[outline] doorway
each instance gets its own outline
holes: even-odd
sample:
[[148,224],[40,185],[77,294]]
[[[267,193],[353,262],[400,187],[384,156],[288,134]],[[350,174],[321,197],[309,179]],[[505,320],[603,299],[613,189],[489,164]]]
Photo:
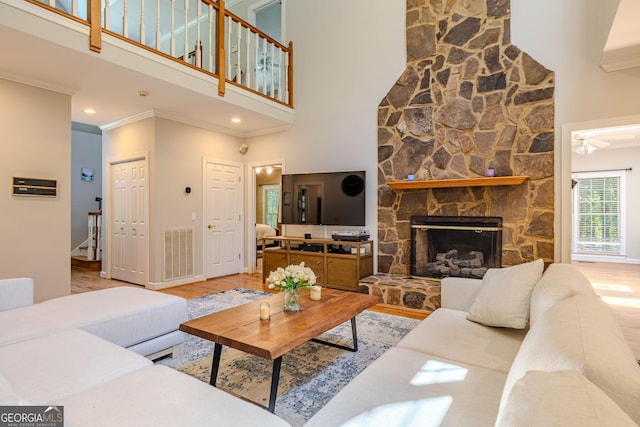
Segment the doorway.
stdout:
[[261,271],[261,257],[263,248],[273,243],[267,237],[275,235],[282,235],[280,204],[281,181],[284,165],[284,159],[250,163],[249,195],[250,206],[248,206],[249,218],[247,261],[247,268],[249,275]]
[[640,182],[640,116],[635,116],[563,125],[562,167],[566,172],[560,176],[560,196],[562,231],[560,248],[562,263],[574,260],[626,263],[640,263],[640,245],[634,237],[640,235],[640,226],[632,219],[640,214],[640,204],[637,200],[637,189]]
[[112,249],[111,266],[111,278],[145,286],[148,281],[148,237],[147,233],[148,215],[148,171],[147,158],[111,164],[111,192],[112,196],[111,223],[111,245]]
[[231,162],[211,160],[204,160],[205,193],[204,197],[205,209],[205,252],[205,270],[207,279],[227,275],[239,273],[243,265],[242,248],[243,237],[242,222],[242,189],[241,185],[242,165]]
[[248,7],[248,17],[249,23],[282,44],[284,39],[285,23],[284,15],[285,9],[282,0],[261,0]]

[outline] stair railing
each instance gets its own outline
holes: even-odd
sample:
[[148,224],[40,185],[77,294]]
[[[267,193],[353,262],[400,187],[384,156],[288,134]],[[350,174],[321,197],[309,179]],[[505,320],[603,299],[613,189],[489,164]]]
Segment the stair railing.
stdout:
[[293,42],[285,46],[232,13],[226,10],[224,0],[44,0],[24,0],[88,25],[90,29],[89,48],[100,53],[103,33],[123,40],[200,71],[218,79],[218,94],[224,96],[226,83],[240,87],[279,103],[293,107]]

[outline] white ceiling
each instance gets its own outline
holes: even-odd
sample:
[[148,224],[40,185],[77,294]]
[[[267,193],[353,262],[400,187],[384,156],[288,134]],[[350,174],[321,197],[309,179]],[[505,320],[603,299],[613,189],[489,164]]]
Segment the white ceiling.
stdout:
[[619,6],[612,25],[601,59],[601,66],[607,71],[613,71],[640,66],[640,0],[620,0]]

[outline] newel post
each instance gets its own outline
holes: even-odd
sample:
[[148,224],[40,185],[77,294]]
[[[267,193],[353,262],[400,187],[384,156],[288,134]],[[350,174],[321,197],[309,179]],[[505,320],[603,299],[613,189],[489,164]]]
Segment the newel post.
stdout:
[[225,91],[226,77],[225,73],[226,67],[225,65],[226,55],[224,47],[224,41],[225,33],[224,29],[225,15],[225,5],[224,0],[218,0],[219,7],[218,12],[216,30],[216,72],[218,75],[219,80],[218,85],[218,96],[225,96]]
[[99,53],[101,50],[101,0],[87,0],[87,18],[90,25],[90,31],[89,46],[90,50]]
[[290,107],[293,108],[294,106],[294,62],[293,43],[291,40],[289,43],[289,53],[288,51],[289,57],[288,77],[289,91],[288,93],[289,97],[288,102]]

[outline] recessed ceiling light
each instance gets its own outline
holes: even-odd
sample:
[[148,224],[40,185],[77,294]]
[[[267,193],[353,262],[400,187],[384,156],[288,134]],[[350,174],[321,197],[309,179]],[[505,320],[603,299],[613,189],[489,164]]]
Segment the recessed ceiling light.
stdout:
[[240,123],[241,121],[241,119],[239,118],[233,118],[230,120],[234,123]]
[[85,108],[84,111],[87,114],[96,114],[96,110],[92,108]]

